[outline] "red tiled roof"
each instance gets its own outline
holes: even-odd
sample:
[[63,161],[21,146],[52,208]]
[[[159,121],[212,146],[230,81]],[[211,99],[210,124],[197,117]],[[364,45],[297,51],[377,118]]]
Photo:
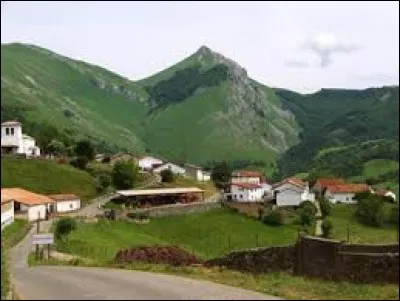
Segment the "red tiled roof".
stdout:
[[318,184],[322,186],[323,187],[325,187],[329,185],[336,185],[345,184],[345,181],[343,179],[339,178],[319,178],[321,179],[317,179],[316,184]]
[[367,185],[365,184],[339,184],[335,185],[331,185],[327,186],[327,190],[328,190],[333,193],[353,193],[369,191],[370,189],[371,188]]
[[257,184],[251,183],[235,183],[230,185],[235,186],[236,186],[246,189],[254,189],[261,188],[261,186]]
[[287,178],[278,183],[273,185],[273,188],[275,188],[283,185],[287,183],[289,183],[295,186],[297,186],[303,188],[306,186],[306,183],[301,180],[297,178],[291,177],[292,178]]
[[29,206],[32,205],[46,204],[50,203],[54,203],[55,201],[49,197],[44,195],[38,194],[19,188],[2,188],[1,191],[1,198],[8,199],[12,199],[18,202]]
[[262,174],[260,172],[254,171],[239,170],[232,173],[232,176],[235,177],[262,177]]
[[75,200],[80,198],[74,194],[52,194],[54,195],[49,195],[49,197],[57,201],[60,201]]

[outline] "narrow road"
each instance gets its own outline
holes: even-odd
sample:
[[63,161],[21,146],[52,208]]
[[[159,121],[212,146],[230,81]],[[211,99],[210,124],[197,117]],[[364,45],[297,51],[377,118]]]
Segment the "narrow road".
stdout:
[[[235,288],[206,281],[194,280],[176,276],[135,271],[112,269],[76,267],[48,266],[42,266],[29,268],[27,264],[27,256],[32,249],[31,240],[31,234],[36,232],[36,227],[33,227],[29,234],[16,246],[11,251],[10,264],[13,281],[16,290],[22,299],[39,300],[154,300],[214,300],[280,300],[278,298],[251,291]],[[49,227],[50,223],[41,225],[43,230]]]

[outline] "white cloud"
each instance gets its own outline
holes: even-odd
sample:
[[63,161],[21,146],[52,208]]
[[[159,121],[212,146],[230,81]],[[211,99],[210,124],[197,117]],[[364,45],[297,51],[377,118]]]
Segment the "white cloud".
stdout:
[[302,46],[302,48],[310,50],[319,57],[319,66],[324,69],[333,63],[333,56],[340,53],[344,54],[348,54],[353,52],[359,49],[360,47],[350,43],[339,40],[334,34],[325,32],[320,32],[309,38]]

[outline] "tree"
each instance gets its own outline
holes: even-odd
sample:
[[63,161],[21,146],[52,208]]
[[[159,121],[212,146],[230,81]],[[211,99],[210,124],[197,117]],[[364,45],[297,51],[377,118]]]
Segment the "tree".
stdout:
[[108,174],[104,173],[101,173],[97,175],[98,191],[101,192],[105,190],[110,186],[111,182],[110,176]]
[[174,180],[174,176],[173,172],[169,169],[164,169],[166,170],[162,170],[160,174],[162,179],[162,182],[173,182]]
[[94,159],[95,153],[94,148],[92,144],[89,140],[81,140],[76,144],[75,151],[76,156],[81,157],[85,157],[89,160],[87,161],[91,161]]
[[118,189],[127,189],[132,188],[137,179],[139,171],[138,166],[131,161],[120,161],[122,162],[117,162],[114,166],[112,172],[112,182],[114,186]]
[[47,152],[48,152],[54,155],[59,156],[65,154],[66,150],[64,143],[55,139],[53,139],[47,146]]
[[328,238],[330,237],[332,232],[333,226],[332,221],[326,218],[325,218],[322,223],[321,226],[322,232],[322,236],[326,238]]
[[322,217],[326,217],[330,215],[331,215],[331,209],[332,211],[331,203],[327,200],[324,198],[323,198],[319,200],[320,209],[321,211]]
[[62,239],[68,235],[71,232],[77,228],[77,224],[75,220],[71,218],[62,218],[57,222],[55,230],[55,237],[58,239]]
[[382,226],[384,222],[384,204],[379,196],[374,195],[370,194],[363,199],[358,200],[357,207],[355,214],[359,221],[367,225],[378,227]]
[[232,171],[231,169],[226,162],[219,162],[213,166],[211,173],[211,178],[217,188],[226,190],[229,186],[230,179]]

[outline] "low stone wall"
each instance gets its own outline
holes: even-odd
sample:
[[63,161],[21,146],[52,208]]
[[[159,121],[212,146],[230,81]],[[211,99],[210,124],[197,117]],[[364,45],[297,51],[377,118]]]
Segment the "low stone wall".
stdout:
[[[399,283],[399,253],[394,251],[398,250],[398,245],[349,245],[339,241],[314,237],[305,236],[307,237],[300,237],[296,245],[281,246],[265,248],[251,249],[232,252],[222,257],[206,261],[204,266],[222,266],[230,269],[254,273],[285,272],[297,275],[308,276],[323,279],[337,281],[348,281],[358,283]],[[344,252],[343,250],[351,251],[353,252]]]
[[145,209],[138,209],[133,212],[142,212],[148,212],[150,217],[159,217],[171,215],[177,215],[203,212],[218,208],[221,208],[221,203],[217,201],[215,202],[197,202],[185,204],[179,204],[167,205],[156,207],[149,208]]
[[336,273],[336,279],[360,283],[388,283],[399,284],[399,253],[375,253],[371,254],[363,253],[339,253],[338,267]]
[[284,271],[287,272],[292,273],[295,259],[295,246],[278,246],[280,247],[260,248],[233,252],[223,257],[210,260],[205,262],[205,266],[222,266],[229,269],[249,272],[254,273],[263,273]]
[[399,258],[398,245],[394,244],[386,245],[363,245],[359,244],[355,245],[347,244],[338,241],[312,237],[302,237],[298,242],[296,246],[296,253],[295,274],[308,276],[331,280],[342,281],[342,280],[360,283],[399,283]]

